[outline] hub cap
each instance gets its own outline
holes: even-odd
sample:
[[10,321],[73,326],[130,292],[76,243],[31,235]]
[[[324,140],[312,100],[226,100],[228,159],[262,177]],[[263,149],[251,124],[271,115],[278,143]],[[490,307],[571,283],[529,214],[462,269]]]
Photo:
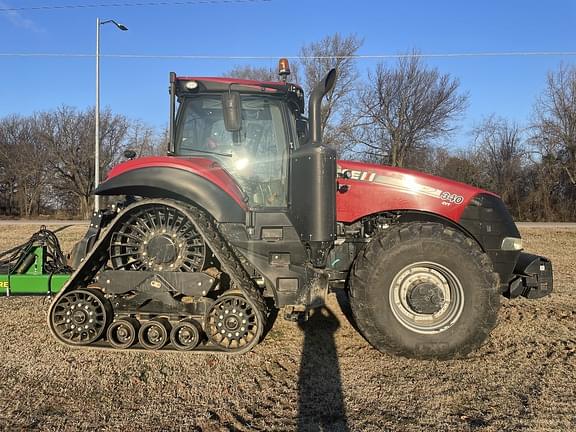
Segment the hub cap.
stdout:
[[459,318],[462,312],[464,304],[464,293],[461,283],[451,270],[440,264],[431,262],[417,262],[404,267],[394,278],[389,293],[389,302],[395,318],[405,327],[415,332],[425,334],[434,334],[444,331],[453,325]]

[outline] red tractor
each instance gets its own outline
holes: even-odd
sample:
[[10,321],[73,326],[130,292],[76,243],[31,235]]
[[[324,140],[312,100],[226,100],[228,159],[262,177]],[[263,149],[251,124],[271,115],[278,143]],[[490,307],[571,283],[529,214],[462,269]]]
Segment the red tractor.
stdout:
[[113,168],[95,194],[120,197],[117,203],[95,214],[85,237],[74,248],[71,264],[75,271],[51,304],[48,321],[53,335],[66,345],[246,353],[261,340],[273,309],[283,308],[286,319],[306,319],[309,310],[322,305],[330,289],[346,288],[356,327],[375,348],[384,352],[423,359],[447,359],[465,355],[483,343],[496,323],[501,296],[538,298],[552,291],[552,266],[548,259],[522,252],[521,237],[503,202],[496,195],[467,185],[405,169],[338,160],[335,150],[321,143],[321,101],[335,84],[336,72],[332,69],[310,94],[307,118],[304,114],[304,96],[301,87],[285,81],[264,82],[227,78],[170,77],[170,147],[167,156],[132,159]]

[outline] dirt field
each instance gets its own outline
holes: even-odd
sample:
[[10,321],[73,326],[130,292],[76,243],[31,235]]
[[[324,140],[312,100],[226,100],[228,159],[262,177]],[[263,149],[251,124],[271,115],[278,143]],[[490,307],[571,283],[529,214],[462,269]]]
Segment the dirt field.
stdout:
[[[410,431],[433,430],[460,431],[476,430],[497,431],[576,431],[576,230],[523,229],[526,249],[551,257],[555,267],[555,292],[548,298],[533,302],[522,299],[503,302],[499,325],[486,345],[465,360],[438,362],[415,361],[383,355],[371,348],[352,328],[342,313],[335,295],[331,295],[329,308],[317,314],[302,328],[279,318],[265,340],[252,352],[242,356],[84,351],[67,349],[52,339],[45,323],[48,302],[40,298],[0,298],[0,430],[105,430],[109,431],[156,430],[206,431],[285,430],[337,431],[342,430],[375,431],[387,430]],[[0,249],[5,249],[26,239],[38,227],[26,226],[1,226]],[[68,250],[85,227],[72,227],[58,235]]]

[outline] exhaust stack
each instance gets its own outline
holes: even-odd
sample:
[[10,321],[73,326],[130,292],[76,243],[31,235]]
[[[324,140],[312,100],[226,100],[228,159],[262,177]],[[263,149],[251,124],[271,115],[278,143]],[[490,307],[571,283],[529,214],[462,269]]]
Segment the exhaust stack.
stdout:
[[322,144],[322,135],[321,106],[323,97],[333,89],[336,81],[336,69],[331,69],[322,80],[317,83],[309,98],[309,119],[311,131],[311,144],[317,146]]

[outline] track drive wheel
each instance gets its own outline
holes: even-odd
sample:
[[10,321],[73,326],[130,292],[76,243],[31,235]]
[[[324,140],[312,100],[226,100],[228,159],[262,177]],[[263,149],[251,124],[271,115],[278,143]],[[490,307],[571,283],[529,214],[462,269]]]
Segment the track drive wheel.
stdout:
[[52,307],[52,311],[50,317],[50,322],[55,335],[64,342],[71,345],[88,345],[98,340],[104,333],[112,315],[112,308],[109,302],[104,296],[100,290],[94,289],[80,289],[68,292],[58,299],[56,304]]
[[480,346],[486,339],[496,324],[500,298],[499,281],[488,256],[482,252],[476,243],[461,233],[437,223],[410,223],[396,225],[376,236],[359,255],[355,262],[349,279],[350,303],[355,321],[362,334],[377,350],[407,357],[425,359],[446,359],[462,357]]
[[119,319],[110,324],[107,331],[107,340],[114,348],[121,349],[126,349],[132,346],[136,342],[140,325],[137,319],[131,318],[126,318],[124,319]]
[[264,327],[264,314],[251,301],[241,294],[226,294],[219,298],[211,307],[206,314],[205,319],[205,330],[210,341],[225,352],[243,353],[252,349],[260,340],[262,336]]

